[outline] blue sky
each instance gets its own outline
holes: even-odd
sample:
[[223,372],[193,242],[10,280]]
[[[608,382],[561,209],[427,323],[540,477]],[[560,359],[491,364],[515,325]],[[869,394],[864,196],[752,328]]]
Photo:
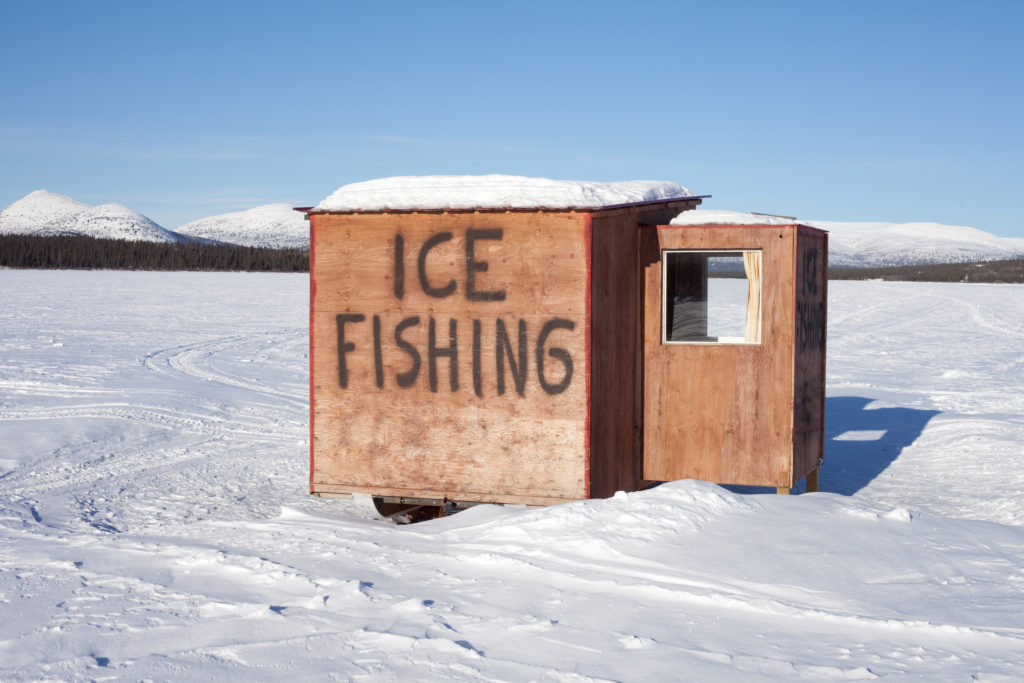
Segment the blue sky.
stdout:
[[705,208],[760,211],[821,220],[931,221],[977,227],[1003,236],[1024,237],[1020,200],[1024,176],[1024,2],[644,2],[375,2],[95,2],[0,2],[0,208],[41,187],[93,204],[116,200],[172,229],[189,220],[275,201],[312,205],[344,183],[391,175],[497,173],[589,180],[670,179],[706,195]]

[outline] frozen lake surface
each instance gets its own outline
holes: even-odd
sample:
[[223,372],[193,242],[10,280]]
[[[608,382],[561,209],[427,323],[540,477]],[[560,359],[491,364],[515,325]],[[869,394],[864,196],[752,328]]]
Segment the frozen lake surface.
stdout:
[[363,518],[349,503],[308,496],[308,281],[306,275],[47,271],[0,271],[0,502],[0,679],[466,680],[829,680],[910,677],[922,680],[1020,680],[1024,658],[1024,286],[862,282],[830,282],[826,454],[821,493],[785,497],[685,480],[642,492],[536,510],[481,506],[442,520],[402,527]]

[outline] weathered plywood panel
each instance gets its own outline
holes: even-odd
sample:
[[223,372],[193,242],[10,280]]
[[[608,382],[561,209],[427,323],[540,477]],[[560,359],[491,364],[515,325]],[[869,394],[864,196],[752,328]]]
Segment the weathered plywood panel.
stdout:
[[802,226],[798,230],[796,249],[796,284],[794,394],[794,479],[800,479],[818,467],[819,458],[824,458],[825,365],[827,282],[827,233]]
[[[722,483],[789,487],[793,485],[792,456],[793,443],[792,410],[794,319],[794,263],[796,231],[794,226],[688,227],[660,226],[641,230],[641,255],[644,268],[644,478],[650,480],[701,479]],[[661,251],[667,249],[762,250],[762,328],[760,345],[694,344],[662,344],[661,339]]]
[[386,495],[513,502],[554,501],[586,497],[587,247],[583,215],[572,213],[316,214],[311,328],[313,450],[312,490],[365,491]]
[[635,207],[595,212],[591,220],[591,371],[590,492],[591,497],[607,497],[620,490],[631,491],[639,487],[642,476],[638,436],[642,417],[640,406],[642,398],[637,391],[641,365],[639,328],[640,284],[637,255],[639,244],[638,225],[666,222],[682,211],[692,209],[700,203],[700,199],[654,207]]
[[607,497],[619,490],[631,491],[637,489],[635,442],[636,363],[638,283],[635,253],[638,242],[637,219],[635,214],[597,215],[592,219],[592,274],[591,289],[592,357],[591,496]]

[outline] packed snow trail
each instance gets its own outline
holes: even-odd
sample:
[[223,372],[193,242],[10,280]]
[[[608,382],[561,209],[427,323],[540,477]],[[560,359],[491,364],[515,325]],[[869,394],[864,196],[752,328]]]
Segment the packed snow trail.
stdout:
[[610,498],[532,510],[483,506],[443,519],[403,528],[361,518],[349,503],[308,496],[307,278],[295,275],[0,271],[7,302],[0,310],[0,655],[0,679],[124,679],[551,680],[851,680],[910,676],[924,680],[1012,680],[1024,669],[1024,353],[1024,286],[830,282],[828,438],[822,493],[785,497],[685,480]]

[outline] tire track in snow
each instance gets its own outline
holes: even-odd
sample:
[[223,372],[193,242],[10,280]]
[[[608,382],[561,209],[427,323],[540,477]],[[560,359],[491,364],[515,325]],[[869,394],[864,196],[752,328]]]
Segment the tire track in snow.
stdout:
[[143,364],[149,369],[162,374],[200,379],[247,390],[282,400],[296,407],[305,406],[306,383],[295,382],[295,393],[278,391],[275,387],[280,386],[279,381],[272,385],[218,369],[214,364],[218,358],[229,352],[239,355],[248,350],[250,362],[268,361],[269,351],[281,351],[297,345],[304,349],[308,344],[307,330],[301,329],[289,329],[280,331],[224,337],[200,343],[181,345],[153,352],[143,359]]
[[[144,424],[181,433],[218,437],[236,436],[272,442],[294,442],[296,435],[268,432],[265,426],[272,421],[268,418],[249,419],[234,415],[229,418],[214,417],[154,406],[133,406],[121,403],[91,404],[64,408],[0,409],[0,420],[62,420],[73,418],[117,419]],[[244,427],[247,422],[252,426]]]

